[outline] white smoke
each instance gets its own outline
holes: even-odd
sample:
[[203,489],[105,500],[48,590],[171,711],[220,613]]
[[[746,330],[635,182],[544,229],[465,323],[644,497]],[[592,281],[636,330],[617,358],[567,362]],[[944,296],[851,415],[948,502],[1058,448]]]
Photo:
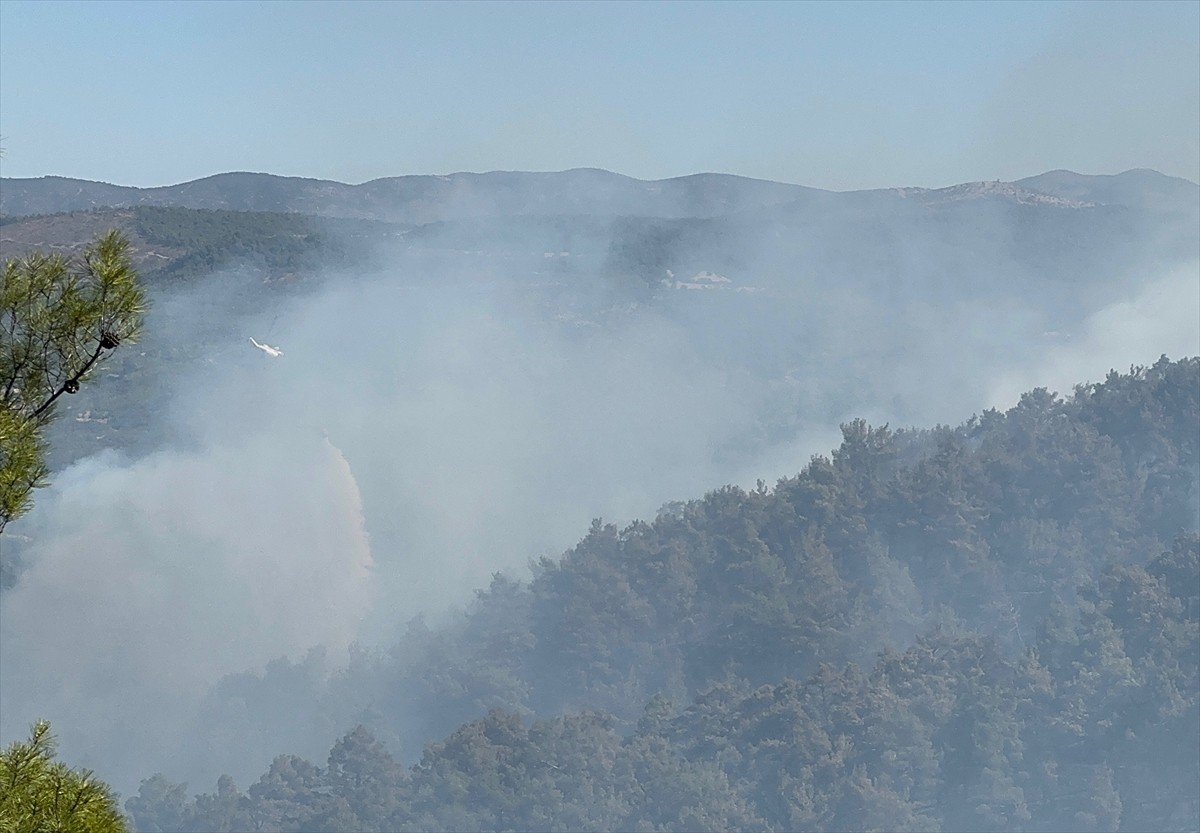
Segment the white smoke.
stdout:
[[[22,556],[28,566],[0,609],[2,735],[19,736],[36,717],[50,718],[70,759],[95,768],[125,791],[156,770],[180,779],[255,772],[267,763],[195,734],[207,692],[225,676],[261,669],[277,656],[299,660],[320,645],[334,667],[356,638],[384,644],[413,616],[463,601],[496,570],[523,572],[531,558],[557,554],[575,541],[594,515],[626,520],[728,480],[730,470],[715,451],[750,422],[754,407],[723,374],[692,356],[682,329],[651,315],[596,333],[569,333],[481,290],[403,286],[386,275],[292,299],[280,310],[270,337],[285,355],[267,358],[240,336],[205,348],[197,365],[177,372],[163,414],[176,444],[134,460],[107,453],[62,470],[17,530],[30,541]],[[206,308],[192,300],[160,305],[158,326],[201,338],[187,310]],[[326,748],[333,737],[302,739]]]
[[84,765],[116,770],[177,757],[188,741],[177,735],[209,686],[224,675],[258,667],[279,656],[299,657],[318,644],[343,657],[372,601],[371,559],[357,487],[344,457],[327,442],[273,442],[251,435],[244,442],[189,451],[164,451],[124,465],[109,455],[87,460],[62,473],[25,530],[35,542],[19,585],[4,597],[0,626],[4,673],[0,681],[5,735],[15,735],[38,715],[51,718],[67,747],[78,748]]
[[1042,334],[1048,349],[1037,360],[1000,371],[990,389],[988,399],[990,405],[1000,408],[1010,407],[1022,393],[1035,387],[1045,387],[1063,394],[1069,393],[1075,384],[1091,381],[1101,381],[1111,369],[1126,373],[1132,365],[1151,365],[1162,355],[1177,358],[1200,355],[1200,262],[1175,269],[1141,286],[1127,297],[1103,308],[1088,317],[1079,332],[1051,332]]
[[[244,743],[235,701],[205,712],[212,688],[228,675],[259,671],[276,657],[302,658],[321,645],[335,666],[355,640],[386,645],[411,616],[463,602],[497,570],[521,575],[530,559],[559,553],[580,538],[593,516],[623,522],[729,482],[788,476],[837,443],[837,421],[857,416],[895,424],[959,421],[988,400],[1005,408],[1032,385],[1063,388],[1131,363],[1199,353],[1197,269],[1193,264],[1092,315],[1077,333],[1039,335],[1056,316],[1024,298],[939,305],[923,295],[897,303],[812,284],[799,301],[772,303],[772,316],[748,306],[745,320],[730,318],[728,304],[694,316],[636,310],[576,328],[556,322],[488,286],[412,282],[406,275],[334,276],[323,286],[245,321],[246,298],[229,301],[219,281],[155,305],[151,326],[194,348],[195,363],[177,368],[152,416],[174,443],[141,457],[96,456],[57,473],[33,512],[8,531],[28,537],[20,583],[0,598],[0,736],[17,738],[34,718],[48,717],[61,735],[64,758],[94,769],[126,793],[156,770],[203,790],[223,771],[241,779],[260,772],[279,751],[320,755],[344,727],[280,726],[294,744]],[[760,376],[741,360],[772,347],[787,361]],[[268,358],[248,343],[248,334],[282,348],[283,356]]]

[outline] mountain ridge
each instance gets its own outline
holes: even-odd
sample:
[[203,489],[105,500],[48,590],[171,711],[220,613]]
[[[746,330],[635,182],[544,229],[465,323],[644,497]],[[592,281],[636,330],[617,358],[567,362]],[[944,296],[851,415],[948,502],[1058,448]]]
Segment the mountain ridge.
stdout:
[[143,188],[67,177],[3,178],[0,182],[0,214],[12,217],[143,205],[310,214],[318,216],[412,223],[510,215],[589,214],[601,216],[712,217],[793,203],[917,199],[928,203],[987,196],[1025,203],[1062,201],[1080,207],[1092,204],[1182,210],[1200,204],[1200,185],[1143,168],[1110,175],[1086,175],[1060,169],[1009,182],[979,181],[938,188],[913,187],[838,191],[729,174],[705,172],[655,180],[643,180],[596,168],[577,168],[553,172],[499,171],[384,177],[353,184],[321,179],[245,171],[224,172],[176,184]]

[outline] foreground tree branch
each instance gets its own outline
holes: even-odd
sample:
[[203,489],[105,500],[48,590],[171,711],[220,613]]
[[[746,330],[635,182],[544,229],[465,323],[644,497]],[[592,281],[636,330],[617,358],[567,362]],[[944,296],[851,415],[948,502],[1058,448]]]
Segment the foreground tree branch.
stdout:
[[108,785],[93,777],[91,771],[74,771],[55,758],[55,742],[48,723],[40,721],[33,725],[29,741],[13,743],[0,752],[0,831],[61,831],[65,833],[124,833],[129,828],[119,809],[116,798]]
[[63,394],[74,394],[121,343],[136,340],[141,329],[146,301],[130,256],[128,240],[115,229],[100,236],[77,261],[39,252],[5,262],[0,295],[0,530],[31,507],[33,490],[47,483],[42,430],[54,419],[56,404]]

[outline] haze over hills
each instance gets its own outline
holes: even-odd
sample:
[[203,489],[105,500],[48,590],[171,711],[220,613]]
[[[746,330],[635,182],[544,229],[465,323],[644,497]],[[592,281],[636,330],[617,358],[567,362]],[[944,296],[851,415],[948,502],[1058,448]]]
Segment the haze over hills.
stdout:
[[377,179],[359,185],[258,173],[230,172],[172,186],[140,188],[54,177],[3,180],[0,212],[19,215],[147,205],[251,211],[296,212],[322,216],[377,219],[406,223],[423,223],[469,217],[566,214],[639,215],[669,217],[719,215],[748,206],[784,203],[827,191],[721,174],[701,174],[651,183],[596,169],[578,169],[553,173],[500,172],[407,176]]
[[[647,305],[685,333],[689,349],[706,363],[775,385],[774,397],[799,398],[833,420],[854,414],[855,403],[890,401],[885,418],[919,422],[963,414],[918,407],[894,378],[878,379],[880,364],[898,365],[901,378],[931,356],[917,332],[937,318],[936,336],[994,351],[991,319],[999,309],[1009,314],[1008,360],[1033,365],[1039,351],[1077,333],[1092,314],[1141,292],[1157,276],[1193,268],[1200,250],[1200,185],[1142,169],[1098,177],[1057,170],[1011,183],[975,182],[939,189],[904,188],[844,193],[708,173],[650,183],[591,168],[552,173],[493,173],[388,178],[357,185],[263,174],[229,173],[168,187],[142,189],[54,177],[0,180],[0,254],[7,259],[35,249],[76,253],[101,230],[117,226],[130,237],[138,266],[155,292],[210,284],[213,273],[241,275],[219,314],[200,316],[200,337],[169,347],[172,362],[207,355],[219,344],[232,344],[229,322],[277,310],[304,288],[380,274],[401,285],[471,286],[470,293],[503,292],[539,308],[538,316],[577,329],[597,326],[630,305]],[[85,444],[70,434],[55,445],[56,453],[75,460],[100,442],[124,447],[142,432],[118,431],[136,410],[117,407],[100,389],[76,399],[100,431]],[[141,403],[146,391],[117,390],[136,376],[159,373],[157,360],[123,368],[131,356],[119,356],[113,396]],[[838,361],[845,377],[835,391],[817,368]],[[960,408],[975,400],[966,393],[980,378],[964,373]],[[163,348],[153,327],[145,345],[153,358]],[[874,328],[880,338],[862,338],[863,325]]]
[[110,833],[382,833],[451,831],[1200,833],[1200,3],[336,3],[40,3],[0,1],[0,776],[0,828],[75,830],[63,812],[98,809],[16,760],[34,721],[49,721],[57,758],[123,813]]
[[282,212],[416,224],[488,216],[583,214],[605,216],[631,215],[666,218],[722,216],[749,209],[780,205],[836,204],[867,198],[881,205],[914,198],[930,206],[957,199],[1001,196],[1019,202],[1046,202],[1047,195],[1071,203],[1194,211],[1198,185],[1149,170],[1135,170],[1108,177],[1054,171],[1009,183],[1001,190],[986,183],[937,189],[910,188],[839,192],[723,174],[708,173],[646,182],[599,169],[576,169],[557,173],[499,172],[389,177],[356,185],[263,173],[229,172],[170,186],[142,188],[58,177],[0,180],[0,213],[11,216],[58,213],[115,207],[172,206],[205,209]]
[[[77,253],[99,230],[116,225],[129,235],[153,300],[143,341],[119,351],[93,384],[63,401],[50,441],[55,480],[32,513],[6,532],[5,610],[34,610],[46,600],[81,614],[35,635],[5,626],[6,734],[38,709],[50,709],[67,753],[129,791],[155,770],[206,785],[221,771],[252,778],[281,750],[321,756],[350,714],[309,703],[309,651],[323,651],[335,667],[356,641],[388,651],[416,615],[436,620],[500,572],[521,579],[531,560],[564,552],[595,519],[669,518],[684,511],[674,504],[723,485],[790,478],[838,443],[839,425],[858,418],[895,427],[958,424],[992,406],[1011,409],[1031,387],[1063,391],[1133,365],[1200,354],[1200,186],[1144,170],[1100,178],[1055,171],[1025,180],[840,193],[712,174],[648,183],[597,170],[398,178],[357,185],[234,173],[167,188],[135,189],[63,179],[3,180],[0,255],[43,249]],[[395,708],[386,720],[355,717],[403,736],[408,756],[490,705],[527,702],[494,693],[527,685],[509,667],[435,668],[430,702],[457,704],[429,719]],[[564,684],[544,708],[614,708]],[[1168,484],[1181,503],[1188,495],[1189,450]],[[619,699],[627,720],[653,691],[634,687]],[[251,346],[251,336],[283,350],[271,359]],[[1139,462],[1131,457],[1130,490],[1141,489]],[[1169,543],[1165,533],[1141,554],[1149,558]],[[1066,537],[1056,549],[1091,552]],[[1045,390],[1029,401],[1050,413]],[[899,586],[884,569],[880,586]]]
[[1152,208],[1159,211],[1188,210],[1195,205],[1197,185],[1188,180],[1169,176],[1147,169],[1135,169],[1114,175],[1082,176],[1066,170],[1057,170],[1019,180],[1015,184],[1035,191],[1068,199],[1131,207]]
[[[382,263],[420,251],[439,261],[434,269],[510,281],[525,273],[579,282],[579,274],[631,273],[635,283],[672,285],[706,269],[733,278],[731,288],[795,288],[803,275],[862,284],[866,275],[895,292],[899,275],[914,268],[949,285],[994,283],[1010,265],[1033,283],[1129,286],[1131,276],[1149,262],[1155,267],[1196,258],[1200,220],[1200,185],[1141,169],[1113,176],[1087,176],[1059,170],[1010,183],[978,182],[937,189],[905,188],[843,193],[709,173],[649,183],[592,168],[552,173],[496,173],[397,177],[356,185],[262,174],[228,173],[178,185],[144,189],[53,177],[0,180],[0,252],[8,258],[36,248],[75,252],[100,229],[115,225],[131,237],[143,272],[196,273],[248,260],[277,278],[334,264],[363,266],[366,252],[380,253]],[[553,263],[514,266],[513,258],[544,258]]]

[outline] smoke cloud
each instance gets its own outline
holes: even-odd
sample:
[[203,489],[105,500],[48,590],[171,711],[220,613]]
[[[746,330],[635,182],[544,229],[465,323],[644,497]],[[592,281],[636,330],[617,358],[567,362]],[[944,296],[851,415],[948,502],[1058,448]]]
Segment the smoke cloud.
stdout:
[[1200,262],[1179,267],[1149,282],[1126,298],[1105,306],[1087,318],[1077,333],[1053,332],[1044,334],[1051,344],[1049,349],[1035,360],[998,372],[987,399],[993,407],[1006,408],[1024,392],[1035,387],[1043,387],[1065,394],[1084,381],[1101,381],[1110,370],[1126,371],[1133,365],[1151,366],[1161,355],[1176,358],[1200,355]]
[[[704,276],[660,303],[614,302],[585,314],[548,303],[536,290],[445,270],[416,272],[402,261],[373,275],[330,275],[299,293],[274,293],[221,276],[159,298],[148,326],[186,349],[153,402],[139,403],[161,445],[145,452],[94,455],[60,472],[19,527],[27,568],[0,605],[0,735],[16,738],[38,716],[53,721],[66,759],[90,767],[127,794],[156,770],[205,790],[224,771],[245,783],[281,751],[320,758],[343,727],[297,727],[290,748],[257,748],[238,737],[234,717],[214,726],[210,695],[221,681],[287,656],[318,676],[342,665],[355,642],[388,646],[409,619],[463,603],[498,570],[521,576],[531,558],[557,555],[580,538],[594,516],[625,522],[722,485],[789,476],[838,442],[838,423],[858,416],[899,426],[959,421],[985,404],[1007,405],[1034,383],[1065,387],[1132,363],[1197,352],[1197,266],[1176,269],[1113,304],[1107,287],[1090,306],[1085,289],[1004,292],[1007,265],[990,258],[980,294],[945,277],[980,259],[970,240],[939,262],[913,243],[894,262],[863,249],[861,227],[815,235],[802,270],[786,258],[750,257],[754,237],[727,240],[691,273]],[[1075,319],[1052,303],[1068,291],[1088,315]],[[275,359],[253,348],[250,336],[284,351]],[[540,249],[533,264],[507,263],[515,273],[543,268]],[[1002,229],[987,228],[978,239],[1003,238]],[[837,279],[850,272],[866,275],[857,284]]]
[[[603,329],[562,327],[488,287],[411,285],[387,273],[371,280],[330,281],[327,289],[292,299],[275,312],[239,321],[244,339],[209,294],[229,291],[222,281],[158,303],[151,326],[197,340],[222,335],[175,375],[162,416],[169,445],[139,457],[99,454],[60,472],[21,526],[27,568],[0,608],[4,736],[16,736],[35,717],[49,717],[60,734],[65,756],[98,770],[126,792],[154,770],[207,783],[223,770],[246,777],[264,764],[192,736],[209,688],[228,675],[262,668],[276,656],[300,660],[318,645],[335,668],[355,640],[386,644],[412,616],[464,601],[497,570],[522,572],[530,559],[558,553],[574,542],[593,516],[627,519],[725,481],[730,468],[718,453],[753,422],[754,392],[692,354],[683,327],[649,314]],[[258,352],[247,340],[254,335],[284,350],[277,359]],[[302,740],[301,750],[328,748],[325,737]]]

